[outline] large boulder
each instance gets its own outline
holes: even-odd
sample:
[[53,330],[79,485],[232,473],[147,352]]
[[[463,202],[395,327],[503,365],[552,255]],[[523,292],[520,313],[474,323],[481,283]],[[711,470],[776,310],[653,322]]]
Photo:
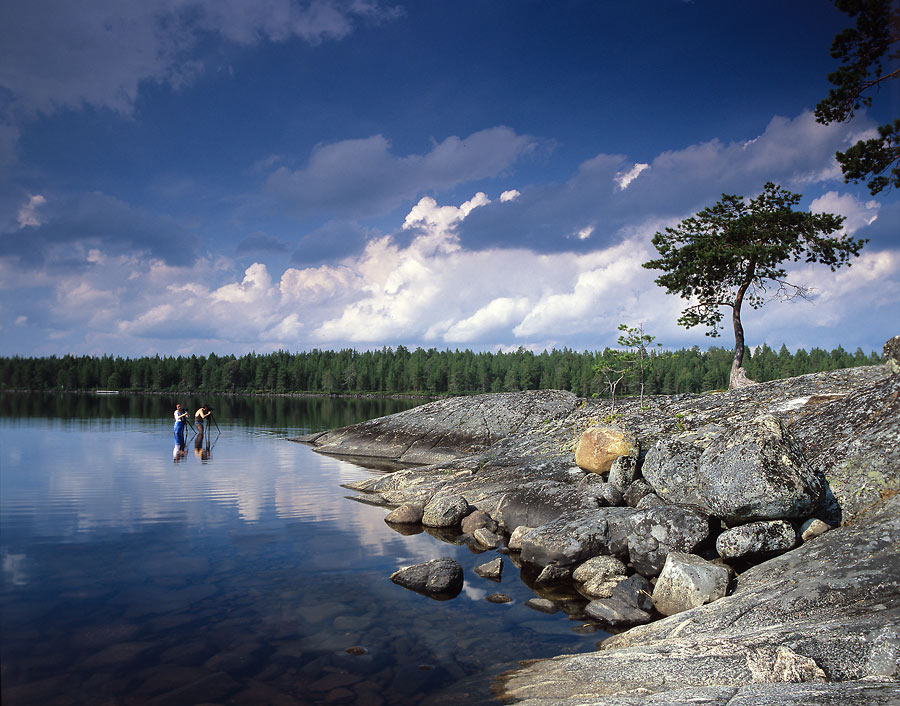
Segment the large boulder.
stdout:
[[490,512],[504,530],[511,532],[517,527],[523,525],[535,527],[542,525],[562,516],[573,509],[582,509],[589,510],[598,506],[597,500],[575,485],[566,482],[547,480],[521,481],[517,487],[510,489],[501,496],[497,504]]
[[646,454],[641,470],[644,479],[650,484],[657,495],[668,503],[703,504],[703,499],[699,492],[700,460],[704,451],[723,431],[722,426],[708,425],[698,431],[682,433],[674,436],[662,438],[654,444]]
[[637,572],[647,577],[656,576],[662,570],[668,555],[672,552],[694,553],[709,539],[709,519],[703,511],[695,506],[687,505],[662,505],[637,512],[632,519],[631,531],[627,539],[628,549],[631,562]]
[[812,514],[824,499],[824,487],[821,477],[814,472],[800,452],[785,434],[781,421],[772,415],[763,415],[742,428],[715,438],[700,458],[698,481],[704,507],[713,515],[731,523],[736,523],[759,520],[804,518]]
[[395,572],[390,576],[390,580],[397,584],[409,589],[433,598],[444,599],[452,598],[460,593],[463,583],[463,569],[453,558],[443,557],[420,564],[404,567]]
[[632,515],[637,511],[631,508],[600,508],[572,512],[546,524],[533,529],[522,538],[521,557],[523,561],[539,566],[551,564],[562,566],[572,565],[599,554],[624,555],[627,550]]
[[587,428],[581,435],[575,449],[575,462],[582,469],[596,473],[604,473],[609,471],[614,461],[621,456],[628,456],[636,459],[639,454],[639,443],[634,435],[616,427],[610,426],[595,426]]
[[707,561],[695,555],[673,552],[667,556],[665,564],[652,593],[652,601],[657,611],[664,615],[673,615],[718,600],[726,595],[730,576],[728,568]]
[[396,508],[385,517],[385,521],[389,523],[402,524],[417,524],[422,522],[424,507],[420,504],[405,504]]

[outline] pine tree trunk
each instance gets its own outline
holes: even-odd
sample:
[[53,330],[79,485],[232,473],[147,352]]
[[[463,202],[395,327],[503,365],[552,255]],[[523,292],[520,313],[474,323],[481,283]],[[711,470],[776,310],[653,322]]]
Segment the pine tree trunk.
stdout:
[[755,269],[755,262],[750,260],[744,280],[739,288],[732,307],[733,312],[732,316],[735,340],[734,357],[730,375],[729,389],[735,389],[751,385],[756,383],[748,378],[745,370],[742,365],[745,349],[744,332],[740,316],[741,308],[744,296],[752,281]]

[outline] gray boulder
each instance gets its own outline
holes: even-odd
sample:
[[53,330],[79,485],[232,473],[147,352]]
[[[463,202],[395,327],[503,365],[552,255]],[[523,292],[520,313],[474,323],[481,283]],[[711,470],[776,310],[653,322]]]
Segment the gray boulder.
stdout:
[[617,598],[603,598],[592,600],[585,608],[584,613],[591,618],[605,623],[614,627],[623,627],[649,623],[652,619],[652,614]]
[[635,607],[649,613],[655,609],[652,600],[653,587],[649,580],[639,574],[635,574],[618,583],[612,593],[612,597],[627,604]]
[[616,557],[604,555],[600,555],[591,558],[579,565],[573,572],[572,576],[573,580],[583,583],[592,579],[601,578],[607,579],[613,576],[623,577],[627,573],[625,565]]
[[498,547],[503,543],[503,538],[499,535],[485,528],[478,528],[472,535],[478,544],[483,547],[489,549],[493,549]]
[[653,604],[659,613],[669,616],[715,601],[725,596],[729,581],[729,572],[727,568],[709,562],[695,555],[675,552],[669,554],[652,594]]
[[469,511],[469,504],[463,496],[452,494],[436,496],[425,505],[422,520],[423,524],[430,527],[449,527],[458,526],[463,518]]
[[732,528],[720,534],[716,541],[716,549],[719,555],[725,560],[745,559],[775,554],[790,550],[797,544],[797,532],[791,524],[782,520],[754,522]]
[[631,517],[636,511],[630,508],[599,508],[592,510],[581,510],[572,512],[527,533],[522,539],[521,557],[523,561],[540,566],[555,564],[562,566],[572,565],[599,554],[622,555],[627,551]]
[[638,478],[628,486],[623,495],[626,505],[630,507],[636,507],[640,500],[647,495],[655,493],[653,488],[644,478]]
[[627,488],[632,484],[637,477],[638,473],[637,466],[637,459],[633,456],[621,456],[614,460],[609,472],[608,479],[608,483],[618,490],[620,494],[624,493]]
[[631,531],[627,538],[629,556],[632,564],[637,572],[648,577],[656,576],[662,570],[668,555],[672,552],[694,553],[709,539],[709,519],[699,508],[689,505],[663,505],[658,507],[637,511],[632,520]]
[[743,428],[716,438],[703,453],[700,459],[698,481],[702,505],[713,515],[731,523],[773,519],[791,519],[811,516],[824,498],[824,488],[821,477],[814,472],[797,448],[784,433],[782,423],[774,416],[762,415]]
[[424,507],[420,504],[406,504],[397,508],[388,514],[385,518],[386,522],[398,524],[414,524],[422,522]]
[[390,580],[397,584],[430,597],[443,599],[455,597],[461,591],[463,583],[463,570],[459,563],[447,556],[420,564],[404,567],[395,572],[390,576]]
[[482,577],[497,581],[501,581],[503,566],[503,562],[501,557],[497,557],[486,563],[477,566],[473,569],[477,575]]
[[476,509],[461,520],[461,531],[466,534],[472,534],[475,530],[484,528],[495,532],[498,526],[496,521],[484,510]]

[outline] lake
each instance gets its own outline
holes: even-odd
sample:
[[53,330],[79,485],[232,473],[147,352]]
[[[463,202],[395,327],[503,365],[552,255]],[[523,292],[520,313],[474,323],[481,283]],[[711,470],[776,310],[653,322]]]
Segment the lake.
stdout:
[[[561,612],[549,616],[524,605],[534,594],[507,555],[501,584],[475,575],[474,567],[499,555],[444,541],[425,532],[402,535],[383,522],[387,510],[356,501],[341,485],[379,473],[287,441],[289,437],[352,423],[413,407],[418,401],[279,397],[266,398],[111,395],[33,395],[4,393],[0,398],[0,591],[2,704],[184,706],[202,703],[292,705],[338,703],[400,706],[427,703],[468,685],[470,702],[489,698],[490,680],[519,660],[592,650],[605,635]],[[450,555],[463,565],[467,582],[454,600],[436,601],[393,584],[387,577],[400,566]],[[200,448],[189,442],[186,456],[173,457],[172,411],[177,400],[191,413],[205,400],[213,404],[215,422]],[[499,591],[511,596],[510,603],[490,603],[485,597]]]

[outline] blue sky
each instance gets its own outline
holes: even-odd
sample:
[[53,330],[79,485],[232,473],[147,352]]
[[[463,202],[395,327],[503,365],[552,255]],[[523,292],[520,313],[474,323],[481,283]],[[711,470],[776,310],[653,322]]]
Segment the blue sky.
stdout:
[[717,341],[675,323],[684,302],[658,288],[641,263],[655,256],[651,236],[732,192],[754,197],[769,179],[803,195],[802,208],[846,215],[846,233],[871,240],[849,270],[793,265],[791,280],[814,288],[813,302],[776,303],[743,314],[748,344],[877,349],[897,331],[900,299],[900,196],[844,184],[832,155],[900,112],[900,80],[882,90],[871,108],[844,125],[818,126],[810,112],[827,93],[831,38],[851,21],[825,0],[739,3],[710,0],[421,2],[255,0],[33,0],[0,6],[0,354],[43,355],[73,353],[139,355],[397,346],[488,349],[564,347],[591,350],[615,343],[618,323],[641,324],[666,347],[733,343],[728,330]]

